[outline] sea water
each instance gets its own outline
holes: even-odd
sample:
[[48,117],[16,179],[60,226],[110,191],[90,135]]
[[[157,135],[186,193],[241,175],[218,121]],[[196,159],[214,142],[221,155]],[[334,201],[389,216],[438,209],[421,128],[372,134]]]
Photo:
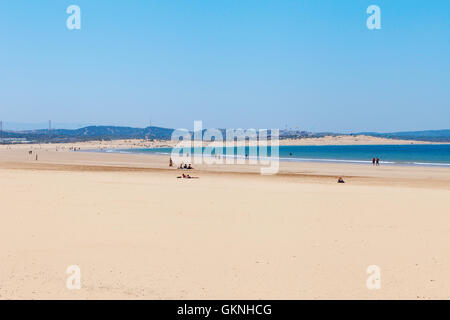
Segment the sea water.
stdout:
[[[279,146],[279,155],[280,161],[309,161],[332,162],[367,163],[371,163],[373,158],[379,158],[382,164],[414,165],[450,167],[450,144],[413,144],[409,145],[362,145],[328,146]],[[163,154],[170,155],[173,151],[180,152],[180,150],[171,148],[144,148],[140,149],[123,149],[107,150],[107,152],[131,153],[150,154]],[[259,155],[259,147],[245,147],[245,154],[249,156]],[[222,148],[222,154],[238,156],[239,152],[236,146],[232,149]],[[270,144],[267,150],[267,156],[271,156]],[[221,152],[212,152],[213,156]],[[190,153],[193,154],[193,148]]]

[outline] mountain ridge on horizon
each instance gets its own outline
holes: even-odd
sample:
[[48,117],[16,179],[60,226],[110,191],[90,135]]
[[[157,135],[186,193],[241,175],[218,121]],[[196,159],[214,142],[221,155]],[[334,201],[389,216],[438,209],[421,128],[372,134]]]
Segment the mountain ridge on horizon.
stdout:
[[[25,139],[32,142],[72,142],[77,141],[100,140],[137,139],[147,139],[170,140],[172,133],[175,129],[155,126],[151,126],[144,128],[140,128],[125,126],[97,126],[93,125],[75,129],[52,129],[16,130],[2,130],[1,134],[1,138],[12,139]],[[363,135],[394,139],[409,140],[415,140],[435,142],[450,142],[450,129],[411,131],[387,132],[389,133],[369,132],[341,133],[327,132],[311,132],[296,130],[280,130],[280,138],[322,137],[326,135]],[[223,132],[226,129],[219,129]]]

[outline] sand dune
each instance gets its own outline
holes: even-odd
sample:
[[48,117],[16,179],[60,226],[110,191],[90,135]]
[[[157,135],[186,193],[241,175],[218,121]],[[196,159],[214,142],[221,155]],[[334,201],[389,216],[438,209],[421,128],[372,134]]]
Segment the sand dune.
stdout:
[[[102,149],[122,149],[145,148],[174,147],[178,142],[163,140],[152,140],[128,139],[126,140],[98,141],[76,142],[72,143],[46,144],[20,144],[11,146],[5,145],[0,145],[0,149],[4,149],[11,148],[16,149],[49,150],[67,150],[72,147],[79,148],[83,150]],[[362,135],[339,135],[337,136],[326,136],[318,138],[283,139],[279,140],[279,145],[366,145],[394,145],[417,144],[435,144],[431,142],[408,140],[404,140],[392,139]],[[208,145],[208,141],[204,141],[204,145]],[[445,142],[439,142],[440,145]]]

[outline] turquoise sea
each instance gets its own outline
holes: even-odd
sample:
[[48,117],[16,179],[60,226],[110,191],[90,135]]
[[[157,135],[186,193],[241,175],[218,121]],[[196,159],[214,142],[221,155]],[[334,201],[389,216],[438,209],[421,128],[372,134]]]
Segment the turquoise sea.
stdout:
[[[337,146],[279,146],[279,153],[280,161],[309,161],[332,162],[371,163],[372,157],[379,157],[381,164],[413,165],[450,167],[450,144],[425,144],[423,145],[359,145]],[[107,150],[106,152],[156,154],[172,154],[172,148],[152,148],[150,149],[133,149]],[[250,157],[253,155],[259,155],[259,151],[258,147],[246,147],[245,152]],[[233,150],[224,148],[222,154],[225,154],[237,156],[237,147]],[[270,156],[270,148],[268,148],[268,156]],[[190,150],[192,155],[194,150]],[[209,154],[210,150],[206,150]]]

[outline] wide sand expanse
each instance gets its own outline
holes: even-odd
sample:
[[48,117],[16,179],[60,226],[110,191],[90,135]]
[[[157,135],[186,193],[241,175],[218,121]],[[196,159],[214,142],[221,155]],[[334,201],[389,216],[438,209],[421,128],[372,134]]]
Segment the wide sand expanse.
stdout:
[[[183,172],[168,167],[168,157],[158,156],[59,151],[53,147],[29,153],[25,148],[0,149],[0,299],[117,299],[350,299],[450,299],[450,168],[384,166],[376,167],[354,164],[282,163],[279,175],[265,176],[258,174],[259,168],[245,165],[227,166],[198,166],[188,173],[200,179],[176,179]],[[81,290],[66,289],[67,267],[78,265],[81,271]],[[381,269],[381,289],[368,290],[366,267],[376,264]],[[336,184],[336,176],[344,176],[345,184]]]
[[[123,149],[146,148],[169,147],[175,146],[180,142],[171,140],[157,140],[135,139],[127,139],[125,140],[105,140],[99,141],[93,140],[89,141],[68,143],[48,144],[31,144],[25,143],[12,146],[15,149],[30,149],[34,150],[51,149],[66,150],[72,147],[79,148],[83,150],[102,149]],[[410,140],[402,140],[362,135],[334,135],[336,136],[309,137],[290,139],[279,139],[279,145],[309,146],[314,145],[390,145],[445,144],[449,142],[430,142]],[[10,147],[7,145],[0,145],[0,149]],[[202,141],[205,146],[211,142]],[[241,140],[239,143],[243,143]]]

